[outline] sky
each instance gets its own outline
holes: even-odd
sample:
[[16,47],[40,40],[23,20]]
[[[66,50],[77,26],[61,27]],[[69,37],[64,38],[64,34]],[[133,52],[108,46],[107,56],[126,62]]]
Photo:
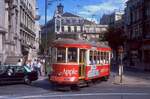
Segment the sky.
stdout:
[[[117,11],[122,10],[124,10],[125,6],[125,2],[128,0],[47,0],[49,1],[48,10],[48,14],[47,16],[48,20],[52,19],[55,10],[57,5],[61,2],[64,7],[64,12],[68,12],[78,15],[91,21],[95,21],[95,22],[99,23],[99,21],[103,14],[108,14],[113,12],[117,10]],[[41,19],[39,20],[40,24],[44,24],[45,22],[45,0],[37,0],[38,11],[39,15],[40,13]]]

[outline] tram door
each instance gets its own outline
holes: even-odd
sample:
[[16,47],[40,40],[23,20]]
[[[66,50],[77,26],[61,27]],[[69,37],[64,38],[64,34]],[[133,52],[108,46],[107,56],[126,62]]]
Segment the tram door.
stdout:
[[84,79],[85,77],[85,76],[86,66],[85,68],[86,64],[85,66],[86,60],[86,53],[85,55],[86,51],[85,49],[80,49],[79,60],[80,64],[79,62],[79,79]]

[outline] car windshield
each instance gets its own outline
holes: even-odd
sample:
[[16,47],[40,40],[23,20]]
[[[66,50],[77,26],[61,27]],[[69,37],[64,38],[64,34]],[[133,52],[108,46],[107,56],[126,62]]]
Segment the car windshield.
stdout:
[[31,68],[30,68],[26,66],[24,66],[24,67],[27,72],[31,72],[32,71]]
[[2,74],[7,70],[7,66],[0,66],[0,74]]

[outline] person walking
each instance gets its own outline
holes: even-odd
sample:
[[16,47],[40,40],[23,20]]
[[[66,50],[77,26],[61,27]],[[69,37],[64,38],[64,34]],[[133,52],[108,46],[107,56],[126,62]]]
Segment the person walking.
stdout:
[[33,70],[37,71],[37,61],[38,60],[34,59],[31,64],[31,66],[33,69]]
[[19,59],[17,64],[18,66],[22,66],[22,62],[21,59]]
[[37,65],[37,70],[39,75],[41,76],[42,72],[41,74],[41,67],[42,65],[40,60],[38,60]]

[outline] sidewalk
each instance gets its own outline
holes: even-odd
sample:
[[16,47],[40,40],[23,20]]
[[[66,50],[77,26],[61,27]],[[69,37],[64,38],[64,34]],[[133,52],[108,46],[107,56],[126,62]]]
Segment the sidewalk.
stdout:
[[39,76],[38,79],[38,81],[44,80],[48,79],[48,76]]
[[145,85],[150,86],[150,71],[148,74],[148,72],[144,72],[143,70],[143,72],[135,71],[125,71],[123,75],[123,81],[124,82],[120,83],[120,77],[119,77],[117,72],[115,72],[114,77],[115,75],[114,79],[113,84],[117,84],[130,85]]

